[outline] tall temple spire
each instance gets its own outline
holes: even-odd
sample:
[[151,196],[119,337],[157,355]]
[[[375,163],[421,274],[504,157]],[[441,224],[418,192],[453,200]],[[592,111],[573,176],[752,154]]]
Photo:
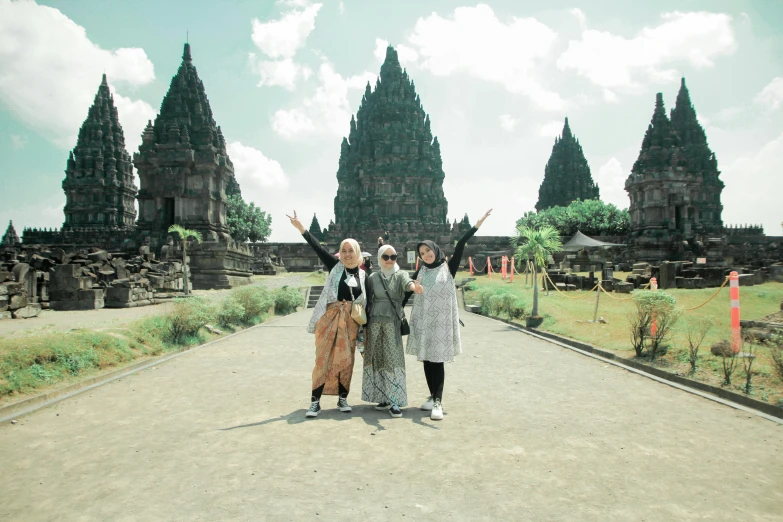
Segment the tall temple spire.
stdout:
[[[221,130],[216,124],[204,86],[193,63],[190,44],[185,42],[180,66],[171,80],[169,89],[161,102],[160,111],[153,123],[148,124],[142,135],[142,143],[133,159],[140,178],[139,206],[140,214],[138,225],[141,230],[156,234],[166,234],[169,225],[176,223],[204,232],[206,240],[228,234],[226,215],[227,195],[242,193],[234,176],[233,165],[227,155],[225,140]],[[162,199],[169,201],[160,208]]]
[[126,149],[124,134],[108,83],[107,77],[104,73],[93,103],[79,132],[76,146],[69,154],[62,186],[66,196],[64,228],[85,227],[111,230],[115,229],[128,230],[133,228],[136,215],[134,199],[137,191],[133,177],[131,158]]
[[13,221],[9,221],[9,224],[5,233],[0,241],[0,245],[4,246],[8,246],[12,247],[20,244],[21,241],[13,225]]
[[638,236],[651,234],[658,241],[667,241],[670,234],[672,242],[691,237],[698,233],[718,231],[722,229],[720,194],[724,184],[718,179],[717,161],[708,146],[704,130],[699,124],[683,77],[674,108],[671,112],[671,120],[667,117],[661,93],[657,93],[655,108],[643,140],[638,157],[625,184],[625,189],[630,196],[631,235]]
[[561,137],[556,138],[548,163],[545,168],[545,176],[539,190],[539,199],[536,205],[537,212],[555,206],[565,207],[575,200],[599,199],[599,189],[592,179],[590,168],[584,154],[581,146],[571,131],[568,119],[566,116]]
[[335,224],[338,234],[359,236],[387,230],[411,231],[427,222],[429,233],[450,231],[447,219],[447,205],[442,186],[445,175],[443,171],[440,144],[432,134],[429,116],[425,113],[413,82],[401,66],[395,48],[389,46],[373,91],[368,83],[355,118],[351,117],[348,138],[342,141],[338,172],[338,190],[335,199]]

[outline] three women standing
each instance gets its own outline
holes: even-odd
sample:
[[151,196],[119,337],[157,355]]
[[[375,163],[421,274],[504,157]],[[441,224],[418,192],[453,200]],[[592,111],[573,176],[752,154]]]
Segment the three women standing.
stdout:
[[417,244],[417,251],[424,265],[413,276],[423,288],[423,293],[415,298],[411,315],[411,331],[406,348],[406,353],[417,356],[418,360],[423,362],[425,377],[431,394],[420,408],[431,411],[431,419],[440,421],[443,417],[442,399],[445,376],[444,363],[453,361],[462,351],[459,327],[459,315],[454,278],[460,265],[465,245],[491,213],[491,208],[456,244],[453,256],[449,261],[433,241],[423,241]]
[[347,400],[352,377],[357,337],[360,326],[351,318],[351,307],[354,302],[364,305],[366,301],[365,281],[366,273],[359,268],[362,258],[358,243],[352,239],[346,239],[341,242],[339,251],[340,255],[339,259],[327,251],[304,227],[294,212],[293,217],[287,216],[318,256],[329,272],[323,291],[314,309],[307,331],[315,334],[316,360],[312,375],[312,387],[311,404],[305,417],[316,417],[321,410],[320,401],[322,395],[338,395],[338,407],[342,412],[351,413],[352,409]]

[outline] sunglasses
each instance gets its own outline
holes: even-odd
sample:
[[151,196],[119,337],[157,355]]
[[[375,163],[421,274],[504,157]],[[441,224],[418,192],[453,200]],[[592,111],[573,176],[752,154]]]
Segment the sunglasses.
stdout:
[[380,257],[382,257],[382,259],[388,261],[388,260],[392,260],[396,261],[399,255],[395,254],[390,255],[384,254]]

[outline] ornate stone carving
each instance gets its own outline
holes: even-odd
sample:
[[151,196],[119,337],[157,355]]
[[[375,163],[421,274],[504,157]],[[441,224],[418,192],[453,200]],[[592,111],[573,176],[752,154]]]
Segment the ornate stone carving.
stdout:
[[138,187],[134,185],[131,159],[126,149],[124,135],[107,81],[105,73],[97,93],[79,132],[76,146],[69,154],[62,186],[66,196],[64,231],[80,227],[88,227],[96,231],[120,230],[129,231],[134,228],[136,215],[134,201]]

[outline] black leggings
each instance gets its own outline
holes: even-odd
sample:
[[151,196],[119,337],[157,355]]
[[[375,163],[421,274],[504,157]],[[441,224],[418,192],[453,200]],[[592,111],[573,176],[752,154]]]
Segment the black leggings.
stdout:
[[[313,400],[320,400],[325,386],[325,384],[311,391]],[[348,394],[348,391],[339,380],[339,374],[338,377],[339,397],[346,398]]]
[[423,362],[425,376],[431,395],[434,399],[442,399],[443,390],[445,379],[445,370],[444,363],[439,363],[427,361]]

